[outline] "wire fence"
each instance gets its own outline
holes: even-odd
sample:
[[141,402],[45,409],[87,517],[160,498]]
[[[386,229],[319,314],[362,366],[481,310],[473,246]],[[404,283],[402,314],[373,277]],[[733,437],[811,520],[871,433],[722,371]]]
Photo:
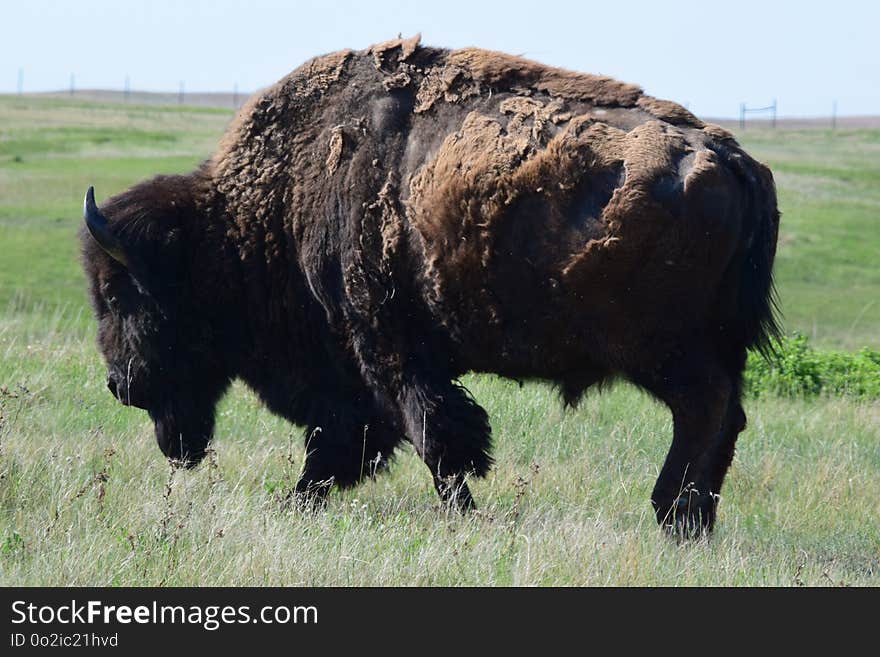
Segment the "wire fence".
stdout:
[[[107,100],[117,99],[120,95],[123,102],[137,102],[149,104],[207,105],[214,106],[231,106],[237,110],[251,94],[240,92],[238,84],[234,83],[231,92],[201,92],[187,93],[184,81],[179,81],[178,93],[133,91],[130,78],[126,75],[122,91],[77,89],[75,75],[71,72],[68,92],[70,97],[96,98]],[[739,105],[739,128],[745,130],[749,121],[754,121],[756,116],[760,122],[767,122],[772,129],[777,128],[778,110],[778,101],[774,98],[771,104],[759,107],[750,107],[744,101]],[[838,128],[838,103],[834,99],[828,121],[832,129]],[[17,95],[24,95],[25,70],[21,67],[18,72]],[[689,109],[689,102],[684,105]]]
[[739,123],[741,129],[745,129],[746,125],[746,118],[748,114],[756,114],[760,113],[765,114],[769,113],[771,117],[770,119],[771,127],[775,129],[776,127],[777,115],[777,102],[775,98],[770,106],[762,107],[757,107],[749,108],[744,102],[740,104]]
[[[148,104],[168,104],[210,106],[230,106],[237,109],[246,101],[250,94],[241,92],[237,83],[232,84],[232,91],[212,92],[188,92],[184,81],[179,81],[177,93],[138,91],[133,89],[130,77],[126,75],[122,89],[86,89],[77,87],[75,74],[70,73],[68,88],[52,92],[37,92],[43,94],[53,96],[64,95],[92,100],[132,102]],[[17,95],[21,96],[28,92],[25,88],[25,70],[19,68],[16,89]]]

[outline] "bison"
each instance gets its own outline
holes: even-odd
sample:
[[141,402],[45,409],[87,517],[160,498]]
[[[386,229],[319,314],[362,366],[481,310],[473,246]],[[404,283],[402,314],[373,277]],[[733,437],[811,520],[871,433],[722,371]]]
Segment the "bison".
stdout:
[[672,443],[651,498],[660,525],[696,533],[713,528],[719,491],[746,420],[740,400],[747,350],[771,351],[777,335],[772,274],[779,220],[772,175],[720,127],[704,123],[676,103],[649,97],[636,86],[479,49],[449,50],[422,46],[417,37],[314,58],[250,101],[235,118],[215,155],[190,175],[156,176],[96,206],[92,188],[86,194],[81,242],[110,390],[122,402],[148,411],[164,455],[192,466],[202,460],[213,434],[216,404],[235,378],[249,386],[271,411],[305,428],[307,451],[295,499],[319,503],[333,486],[349,487],[381,471],[405,438],[428,466],[441,499],[464,511],[474,504],[465,478],[485,475],[492,464],[488,416],[457,378],[469,371],[554,383],[566,405],[575,405],[589,387],[616,378],[630,380],[670,407],[674,423]]

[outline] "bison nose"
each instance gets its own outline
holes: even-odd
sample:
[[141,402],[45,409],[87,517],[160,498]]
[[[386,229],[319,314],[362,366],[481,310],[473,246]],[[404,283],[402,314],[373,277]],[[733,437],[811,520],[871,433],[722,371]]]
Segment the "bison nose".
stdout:
[[107,386],[109,390],[113,395],[114,397],[118,398],[117,389],[117,384],[115,380],[112,376],[108,376],[107,381]]

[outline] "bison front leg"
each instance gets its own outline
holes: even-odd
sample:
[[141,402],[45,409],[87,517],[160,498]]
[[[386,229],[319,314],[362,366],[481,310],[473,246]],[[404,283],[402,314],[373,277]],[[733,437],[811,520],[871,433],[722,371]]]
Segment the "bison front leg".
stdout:
[[[486,412],[475,402],[467,390],[452,379],[448,371],[435,357],[435,349],[424,341],[419,328],[411,319],[413,305],[418,303],[404,291],[404,285],[373,288],[361,286],[361,277],[353,275],[348,282],[350,299],[368,299],[356,309],[350,309],[346,330],[363,379],[389,414],[393,415],[431,472],[436,490],[444,502],[462,511],[474,508],[474,502],[466,482],[467,475],[485,476],[491,465],[490,451],[491,431]],[[345,271],[358,273],[364,265],[356,260]],[[398,290],[398,294],[389,294],[387,289]],[[415,345],[411,339],[420,335]]]
[[309,421],[305,434],[305,446],[306,454],[303,469],[293,493],[298,505],[312,508],[322,505],[333,485],[341,488],[353,487],[366,477],[373,477],[387,466],[403,435],[393,423],[368,402],[358,402],[336,396],[325,396]]
[[400,409],[407,435],[430,470],[439,496],[447,504],[463,512],[475,507],[474,501],[466,481],[467,475],[485,476],[491,466],[490,448],[491,442],[491,431],[486,412],[474,400],[466,388],[455,382],[411,377],[399,396]]

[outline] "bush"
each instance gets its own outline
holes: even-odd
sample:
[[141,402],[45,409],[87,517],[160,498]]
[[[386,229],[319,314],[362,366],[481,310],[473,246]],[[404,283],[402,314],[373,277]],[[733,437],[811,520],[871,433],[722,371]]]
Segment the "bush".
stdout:
[[880,398],[880,352],[866,347],[855,353],[816,351],[808,343],[808,339],[803,334],[795,334],[782,340],[775,355],[766,360],[756,353],[750,353],[745,374],[745,392],[756,397],[771,394],[788,397],[802,397],[823,394],[844,395],[857,398],[870,399]]

